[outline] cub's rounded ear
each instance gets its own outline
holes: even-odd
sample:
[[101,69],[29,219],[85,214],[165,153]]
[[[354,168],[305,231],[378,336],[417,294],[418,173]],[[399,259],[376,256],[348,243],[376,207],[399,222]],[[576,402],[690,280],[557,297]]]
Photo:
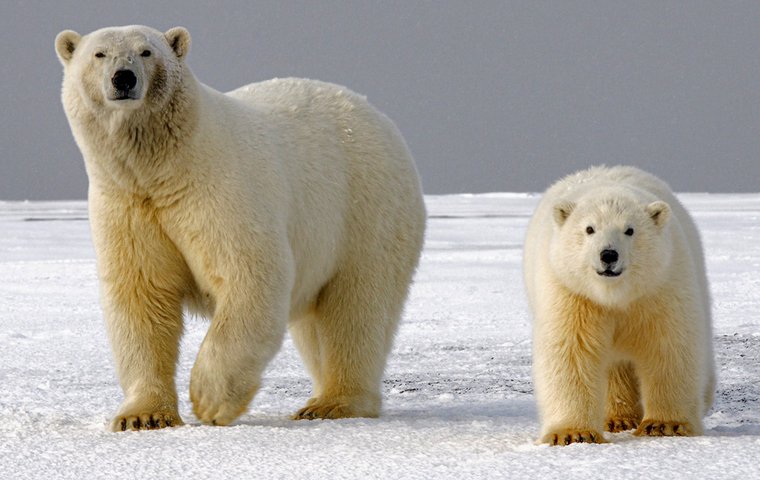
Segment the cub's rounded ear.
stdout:
[[655,201],[646,206],[646,211],[650,218],[652,219],[656,226],[660,228],[666,224],[671,214],[671,210],[669,206],[666,202],[660,201]]
[[64,66],[67,65],[73,56],[75,50],[81,39],[81,35],[74,31],[70,30],[64,30],[57,35],[55,41],[55,48],[59,59]]
[[575,203],[568,201],[562,201],[555,205],[553,209],[553,217],[555,221],[560,227],[564,225],[565,222],[575,208]]
[[191,43],[191,38],[188,30],[183,27],[174,27],[165,32],[164,36],[177,57],[181,59],[186,56],[189,51]]

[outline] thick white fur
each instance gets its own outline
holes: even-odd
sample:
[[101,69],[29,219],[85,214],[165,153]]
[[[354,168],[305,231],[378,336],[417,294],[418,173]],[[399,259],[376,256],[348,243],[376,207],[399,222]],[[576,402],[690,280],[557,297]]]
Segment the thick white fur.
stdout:
[[[561,179],[546,191],[529,225],[524,251],[524,277],[534,320],[533,350],[535,392],[542,424],[540,441],[557,444],[603,441],[602,430],[619,431],[638,426],[636,434],[661,435],[694,435],[702,433],[702,418],[712,402],[715,381],[709,296],[701,243],[695,224],[666,184],[650,174],[631,167],[594,167]],[[620,277],[601,276],[600,252],[611,247],[619,253]]]
[[[379,415],[381,376],[423,242],[426,215],[417,173],[405,143],[393,123],[361,97],[340,86],[302,79],[275,80],[249,85],[223,95],[196,80],[185,62],[191,36],[181,26],[164,33],[142,26],[105,28],[85,36],[66,30],[56,38],[56,49],[64,68],[62,101],[89,176],[89,206],[102,290],[102,300],[118,373],[126,397],[111,426],[114,430],[151,428],[180,424],[174,378],[185,303],[213,318],[191,374],[190,393],[196,417],[208,424],[229,424],[246,409],[259,385],[263,369],[278,350],[288,326],[313,378],[313,397],[295,418],[330,418]],[[117,69],[132,69],[138,79],[133,99],[115,101],[110,79]]]

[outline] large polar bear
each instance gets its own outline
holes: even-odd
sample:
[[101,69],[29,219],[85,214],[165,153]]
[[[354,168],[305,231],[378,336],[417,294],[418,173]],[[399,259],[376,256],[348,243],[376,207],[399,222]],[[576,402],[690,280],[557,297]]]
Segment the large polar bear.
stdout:
[[715,381],[709,296],[701,244],[696,225],[665,183],[649,174],[632,167],[595,167],[563,178],[546,191],[528,227],[524,258],[525,283],[534,319],[533,351],[535,392],[542,421],[540,441],[555,444],[582,442],[603,442],[602,428],[615,432],[637,427],[636,435],[699,435],[702,431],[702,417],[711,405]]
[[55,48],[64,68],[62,101],[74,136],[84,158],[89,179],[89,208],[107,326],[125,399],[111,425],[114,430],[157,428],[181,424],[174,379],[185,303],[213,318],[191,373],[190,394],[196,416],[205,424],[228,425],[246,409],[259,385],[263,369],[278,350],[288,327],[313,379],[313,396],[294,418],[334,418],[379,415],[381,377],[423,243],[426,216],[418,176],[409,151],[395,125],[360,96],[336,85],[301,79],[275,80],[251,85],[223,94],[199,82],[185,63],[191,35],[181,26],[164,33],[142,26],[105,28],[84,36],[65,30],[56,37]]

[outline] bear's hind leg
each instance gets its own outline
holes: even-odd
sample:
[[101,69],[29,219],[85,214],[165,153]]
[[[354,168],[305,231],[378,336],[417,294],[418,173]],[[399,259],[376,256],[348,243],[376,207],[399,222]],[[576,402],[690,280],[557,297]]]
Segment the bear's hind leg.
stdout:
[[633,366],[630,362],[621,362],[612,365],[609,374],[609,382],[606,406],[606,430],[610,432],[621,432],[636,428],[642,419],[642,410],[637,378]]
[[[387,266],[364,273],[359,271],[338,273],[323,289],[317,303],[317,317],[309,320],[314,322],[312,332],[302,331],[298,333],[302,355],[304,351],[318,354],[318,365],[314,365],[314,395],[305,406],[294,415],[293,419],[329,419],[359,417],[378,417],[381,406],[381,383],[387,356],[390,350],[406,296],[411,272],[392,275]],[[308,346],[302,342],[311,342]]]
[[289,325],[289,332],[298,351],[312,379],[312,397],[310,403],[320,396],[322,388],[322,374],[320,348],[317,330],[318,317],[315,312],[311,312],[302,317],[292,320]]

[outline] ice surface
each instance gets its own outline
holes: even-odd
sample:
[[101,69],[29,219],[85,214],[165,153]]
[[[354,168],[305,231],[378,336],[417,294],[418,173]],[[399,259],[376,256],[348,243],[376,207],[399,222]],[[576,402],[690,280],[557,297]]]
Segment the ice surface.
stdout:
[[202,427],[192,415],[188,397],[189,372],[208,323],[189,318],[177,378],[181,413],[189,426],[159,431],[110,434],[105,426],[123,398],[114,371],[99,304],[95,264],[84,202],[0,203],[0,478],[327,478],[439,479],[492,478],[717,478],[760,478],[760,195],[680,195],[702,230],[714,302],[715,340],[719,379],[715,405],[706,419],[706,436],[693,438],[635,438],[629,433],[607,434],[608,445],[534,446],[538,428],[530,374],[530,321],[520,276],[523,231],[539,197],[523,194],[428,196],[429,229],[422,261],[386,373],[384,415],[378,419],[296,422],[287,419],[309,397],[310,382],[289,339],[265,374],[265,384],[245,415],[229,427]]

